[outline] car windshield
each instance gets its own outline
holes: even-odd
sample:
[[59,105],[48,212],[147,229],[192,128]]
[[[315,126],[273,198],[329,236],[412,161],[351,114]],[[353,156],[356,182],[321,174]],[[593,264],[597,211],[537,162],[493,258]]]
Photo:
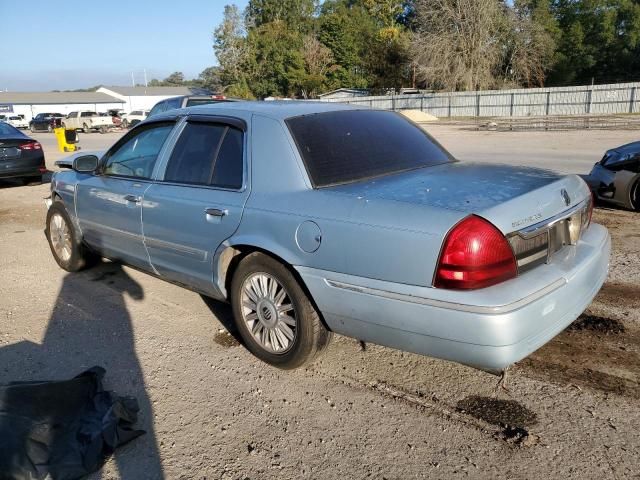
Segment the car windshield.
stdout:
[[328,112],[289,118],[286,122],[296,143],[314,187],[318,188],[353,182],[449,162],[454,160],[442,146],[422,129],[395,112],[371,110],[347,110]]

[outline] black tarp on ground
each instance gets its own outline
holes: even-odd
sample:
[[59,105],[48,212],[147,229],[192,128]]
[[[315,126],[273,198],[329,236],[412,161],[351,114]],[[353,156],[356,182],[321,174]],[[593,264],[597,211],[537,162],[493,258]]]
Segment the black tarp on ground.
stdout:
[[0,386],[0,480],[28,480],[43,479],[48,473],[53,480],[65,480],[76,479],[99,469],[116,448],[144,433],[140,430],[134,430],[133,425],[137,419],[138,405],[136,399],[131,397],[119,397],[112,393],[102,390],[102,379],[106,370],[95,367],[68,381],[23,382]]

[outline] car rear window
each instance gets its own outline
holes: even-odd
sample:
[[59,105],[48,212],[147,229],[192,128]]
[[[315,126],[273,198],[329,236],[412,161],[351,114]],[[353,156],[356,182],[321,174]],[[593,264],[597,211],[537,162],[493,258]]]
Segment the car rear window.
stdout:
[[10,125],[9,124],[0,122],[0,135],[10,135],[15,134],[22,135],[19,131]]
[[286,122],[296,143],[314,187],[319,188],[334,185],[355,182],[366,179],[450,162],[453,158],[426,132],[397,113],[387,111],[367,110],[347,110],[320,113],[289,118]]
[[210,99],[193,99],[193,98],[187,100],[186,105],[187,107],[192,106],[202,105],[216,103],[220,102],[220,100]]

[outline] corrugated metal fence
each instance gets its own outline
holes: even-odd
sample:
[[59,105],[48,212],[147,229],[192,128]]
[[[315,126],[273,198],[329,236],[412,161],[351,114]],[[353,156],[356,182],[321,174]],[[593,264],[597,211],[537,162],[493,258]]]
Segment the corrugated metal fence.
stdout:
[[381,96],[328,99],[322,101],[347,103],[357,105],[364,105],[379,109],[396,110],[414,109],[423,111],[442,118],[457,117],[518,117],[560,115],[593,115],[635,113],[640,113],[640,82],[631,83],[585,86],[503,90]]

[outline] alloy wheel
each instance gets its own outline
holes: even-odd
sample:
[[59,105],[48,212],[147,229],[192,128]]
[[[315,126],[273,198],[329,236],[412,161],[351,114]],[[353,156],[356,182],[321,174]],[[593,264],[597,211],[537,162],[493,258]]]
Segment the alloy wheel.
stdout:
[[277,279],[267,273],[257,272],[246,278],[243,284],[241,299],[242,316],[248,330],[261,347],[272,353],[279,354],[284,354],[292,348],[297,334],[297,315],[290,296]]
[[72,242],[71,233],[67,224],[63,217],[60,214],[56,213],[51,217],[49,231],[52,245],[55,253],[61,261],[67,262],[71,258],[72,250]]

